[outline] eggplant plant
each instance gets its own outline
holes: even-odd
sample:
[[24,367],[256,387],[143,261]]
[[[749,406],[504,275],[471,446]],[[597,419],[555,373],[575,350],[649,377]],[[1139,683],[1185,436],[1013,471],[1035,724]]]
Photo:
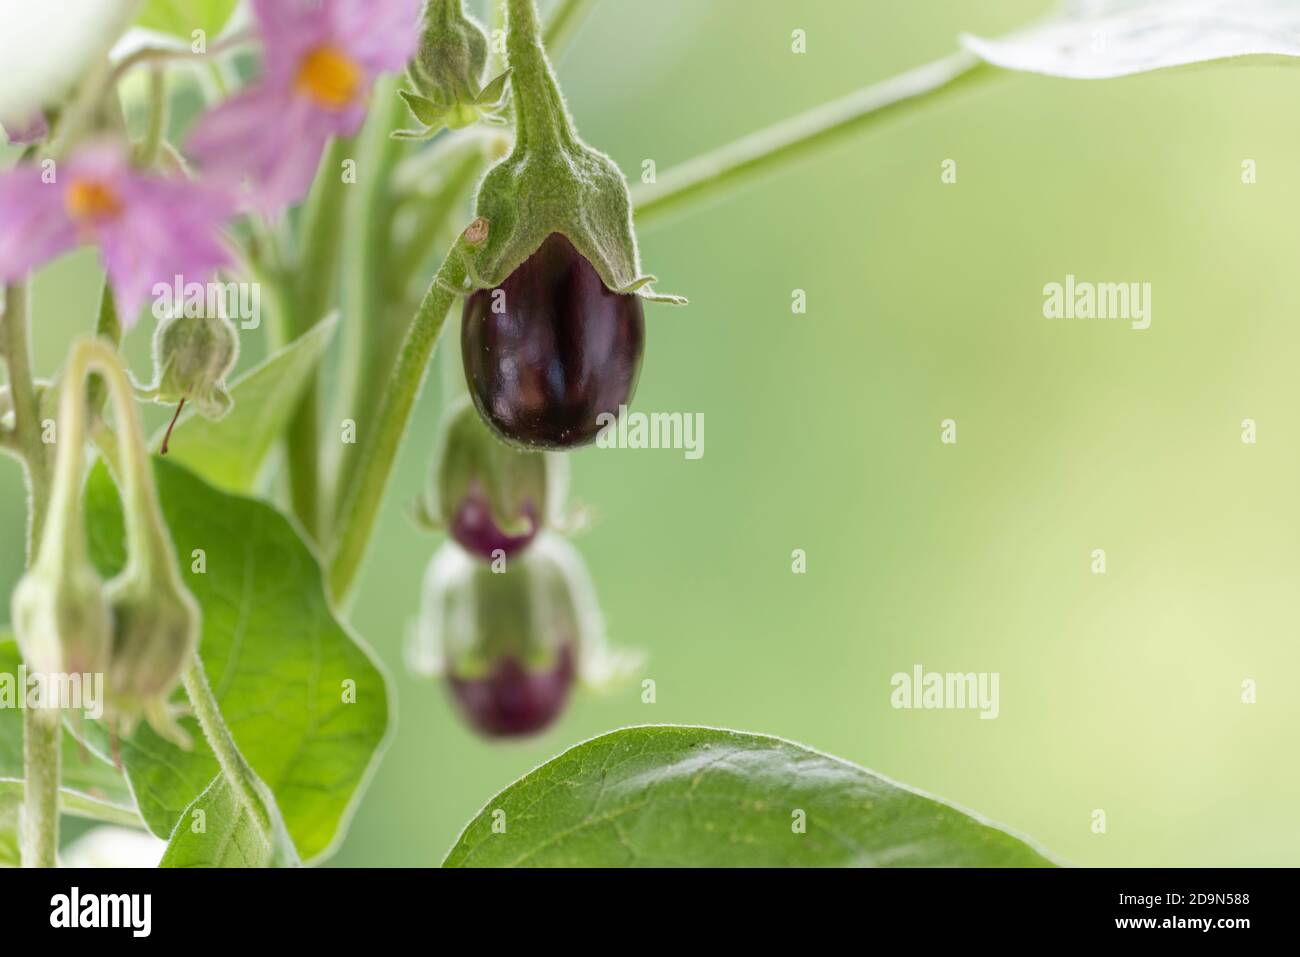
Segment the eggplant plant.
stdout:
[[[0,639],[0,674],[16,679],[0,699],[0,863],[57,866],[63,814],[148,832],[167,842],[161,866],[289,866],[324,861],[339,844],[389,738],[396,701],[387,671],[348,622],[349,600],[369,548],[413,410],[449,313],[461,315],[450,366],[463,380],[448,396],[427,488],[405,491],[419,524],[447,538],[431,554],[407,666],[444,686],[467,724],[488,739],[530,735],[552,724],[577,695],[637,675],[642,655],[607,643],[594,577],[566,535],[578,524],[567,501],[567,451],[595,441],[600,425],[632,404],[639,376],[665,375],[653,352],[655,322],[687,302],[643,271],[636,232],[689,212],[726,191],[895,116],[1015,71],[1098,79],[1244,54],[1300,56],[1300,16],[1289,3],[1237,0],[1192,19],[1175,0],[1083,2],[1008,38],[961,38],[958,52],[686,162],[632,192],[615,162],[581,138],[551,63],[595,0],[518,0],[486,3],[487,26],[460,0],[103,0],[76,7],[57,25],[14,2],[0,8],[0,60],[16,67],[0,89],[0,119],[16,158],[0,176],[0,362],[0,448],[24,470],[27,564]],[[447,866],[590,865],[1053,865],[1056,859],[1027,839],[870,771],[780,738],[703,727],[645,726],[619,729],[572,747],[488,801],[448,853]],[[50,378],[34,373],[29,338],[31,274],[75,247],[95,247],[105,274],[100,303]],[[154,369],[130,371],[121,348],[141,319],[153,324]],[[167,430],[146,437],[140,410],[153,401],[175,410]],[[232,379],[249,336],[266,358]]]

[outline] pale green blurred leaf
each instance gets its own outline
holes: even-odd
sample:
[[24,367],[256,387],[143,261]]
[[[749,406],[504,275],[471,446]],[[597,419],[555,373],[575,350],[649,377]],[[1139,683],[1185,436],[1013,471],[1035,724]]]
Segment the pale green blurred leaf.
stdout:
[[[223,716],[241,752],[270,789],[301,857],[308,860],[324,855],[340,839],[386,735],[389,709],[386,681],[370,655],[335,617],[326,596],[318,562],[285,518],[263,502],[221,493],[184,469],[160,458],[153,461],[164,513],[180,558],[182,575],[204,612],[200,653]],[[145,821],[156,835],[169,837],[185,809],[209,787],[219,768],[196,722],[188,716],[180,721],[195,741],[192,751],[183,751],[143,726],[120,742],[121,757]],[[86,500],[91,557],[107,577],[125,562],[120,503],[105,467],[95,467],[87,483]],[[108,746],[104,727],[89,726],[101,751]],[[192,552],[202,548],[207,570],[196,574]],[[345,682],[355,682],[355,703],[344,703]]]
[[1223,58],[1262,54],[1300,56],[1300,5],[1292,0],[1079,0],[1066,8],[1065,14],[996,40],[962,35],[964,45],[983,59],[1004,68],[1078,79],[1108,78]]
[[[466,828],[444,862],[446,866],[680,867],[685,866],[1052,866],[1054,862],[1024,840],[944,802],[888,780],[858,766],[778,738],[719,729],[678,726],[646,726],[618,730],[583,743],[529,773],[492,799]],[[505,831],[493,831],[499,812],[504,812]],[[794,827],[802,811],[805,833]]]
[[[218,487],[231,492],[250,492],[254,487],[263,461],[297,407],[299,397],[325,353],[339,324],[337,314],[330,316],[231,384],[234,407],[225,417],[214,421],[189,412],[175,426],[169,448],[168,459],[184,465]],[[161,434],[153,441],[153,448],[160,444]]]
[[238,4],[238,0],[146,0],[136,21],[138,26],[172,35],[187,41],[191,41],[194,30],[204,30],[209,40],[218,36],[229,21]]

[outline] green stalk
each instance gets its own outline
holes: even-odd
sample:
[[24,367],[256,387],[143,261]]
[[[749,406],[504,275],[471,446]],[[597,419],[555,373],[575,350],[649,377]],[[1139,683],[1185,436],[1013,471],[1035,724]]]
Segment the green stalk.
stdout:
[[716,198],[756,177],[775,170],[922,103],[937,103],[1001,74],[968,52],[961,52],[858,91],[760,131],[668,170],[654,184],[633,190],[636,226],[640,227],[659,222],[699,204]]
[[375,428],[367,430],[356,470],[342,500],[338,523],[338,535],[330,558],[328,575],[331,592],[339,602],[345,599],[359,571],[410,413],[428,370],[429,362],[448,312],[467,277],[464,255],[467,251],[467,242],[463,234],[447,255],[411,322],[380,400]]
[[193,665],[183,674],[182,681],[196,718],[224,774],[264,834],[270,837],[275,827],[266,808],[261,791],[262,783],[240,751],[221,715],[219,704],[212,691],[201,660],[196,653]]
[[[41,440],[39,405],[32,373],[28,337],[27,284],[12,284],[6,290],[4,315],[0,320],[0,352],[6,364],[15,420],[14,439],[20,454],[29,491],[28,530],[26,547],[27,565],[31,564],[36,544],[42,536],[49,505],[52,464]],[[58,792],[61,769],[61,724],[43,720],[39,709],[23,709],[24,792],[22,810],[21,860],[25,867],[56,867],[59,827]]]
[[[390,136],[404,107],[395,92],[397,84],[391,79],[380,82],[372,94],[377,104],[357,141],[358,167],[364,180],[352,188],[343,288],[343,342],[340,389],[333,410],[338,419],[351,418],[361,436],[371,432],[378,395],[392,366],[404,317],[392,318],[384,295],[383,272],[390,262],[392,197],[390,186],[391,174],[402,154],[404,144]],[[332,515],[337,511],[339,494],[347,488],[358,463],[358,447],[339,444],[332,449],[328,471],[334,478]],[[323,537],[327,544],[333,533],[332,525]]]
[[[341,164],[352,152],[352,141],[336,139],[325,152],[313,189],[302,215],[300,234],[302,242],[298,266],[298,279],[291,302],[281,300],[287,312],[282,325],[290,340],[297,339],[325,317],[334,293],[336,272],[339,260],[344,204]],[[290,495],[294,513],[313,542],[319,540],[321,510],[320,493],[320,398],[318,376],[312,375],[290,423],[287,436]]]
[[553,60],[558,62],[587,15],[595,5],[595,0],[559,0],[550,13],[545,26],[544,41],[546,49]]

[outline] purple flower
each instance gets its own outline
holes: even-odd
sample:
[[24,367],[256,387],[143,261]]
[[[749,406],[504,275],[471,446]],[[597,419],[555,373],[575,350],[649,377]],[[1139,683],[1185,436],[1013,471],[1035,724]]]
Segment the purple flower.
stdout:
[[255,87],[227,101],[202,119],[188,140],[188,148],[208,176],[251,185],[250,202],[269,216],[304,196],[316,172],[325,145],[332,136],[351,136],[363,124],[371,83],[379,73],[401,70],[416,51],[421,0],[252,0],[264,46],[263,76]]
[[48,136],[49,128],[45,115],[39,110],[20,120],[0,123],[4,128],[7,140],[10,145],[28,145],[41,142]]
[[87,146],[59,166],[25,164],[0,175],[0,282],[18,281],[37,266],[81,244],[98,244],[124,327],[132,326],[156,283],[172,283],[177,275],[205,281],[214,269],[231,262],[219,230],[235,211],[235,202],[228,192],[187,180],[161,177],[133,170],[123,149],[114,143],[102,142]]

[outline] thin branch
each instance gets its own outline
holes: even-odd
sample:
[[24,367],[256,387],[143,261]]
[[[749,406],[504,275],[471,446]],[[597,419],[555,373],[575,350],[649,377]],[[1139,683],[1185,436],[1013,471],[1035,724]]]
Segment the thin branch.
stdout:
[[771,172],[883,120],[922,103],[934,103],[1000,74],[971,54],[963,51],[858,91],[740,139],[661,173],[656,183],[633,191],[636,225],[640,228],[659,222],[701,203],[713,200],[751,179]]

